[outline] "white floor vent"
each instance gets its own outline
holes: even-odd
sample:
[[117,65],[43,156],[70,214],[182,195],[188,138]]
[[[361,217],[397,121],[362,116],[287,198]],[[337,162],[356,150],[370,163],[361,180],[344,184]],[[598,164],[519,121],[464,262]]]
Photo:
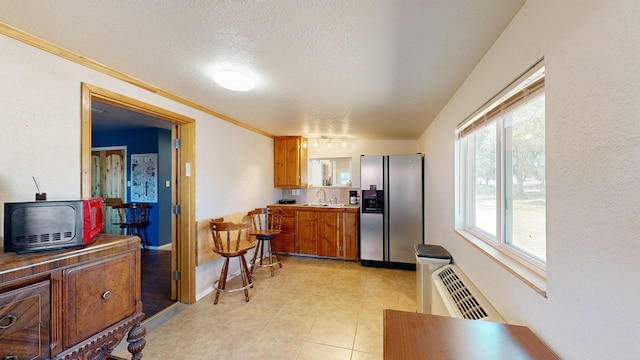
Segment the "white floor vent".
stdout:
[[432,287],[432,303],[431,313],[435,315],[440,315],[477,320],[500,322],[504,322],[504,320],[500,315],[473,284],[456,265],[447,265],[435,271],[432,275],[433,286]]

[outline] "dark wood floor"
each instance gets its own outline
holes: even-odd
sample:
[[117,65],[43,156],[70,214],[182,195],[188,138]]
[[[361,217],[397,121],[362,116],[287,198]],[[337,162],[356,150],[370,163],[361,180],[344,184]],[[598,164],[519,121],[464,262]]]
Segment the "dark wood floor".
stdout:
[[165,251],[147,250],[141,252],[141,285],[143,308],[146,319],[176,302],[170,299],[171,295],[171,251]]

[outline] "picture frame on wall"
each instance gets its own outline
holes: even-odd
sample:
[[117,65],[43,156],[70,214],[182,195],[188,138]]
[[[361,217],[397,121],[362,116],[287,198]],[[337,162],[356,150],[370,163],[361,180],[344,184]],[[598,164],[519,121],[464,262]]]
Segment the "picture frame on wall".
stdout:
[[158,201],[158,157],[157,153],[151,153],[147,154],[131,154],[131,190],[130,201],[133,202],[139,202],[154,203]]

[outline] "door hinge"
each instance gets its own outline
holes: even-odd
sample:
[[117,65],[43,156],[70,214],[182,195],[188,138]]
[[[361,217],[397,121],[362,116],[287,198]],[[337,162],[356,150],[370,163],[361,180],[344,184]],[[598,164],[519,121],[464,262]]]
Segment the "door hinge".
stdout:
[[174,148],[176,149],[180,149],[181,147],[181,140],[179,139],[174,139]]
[[180,215],[181,211],[181,208],[179,204],[177,204],[172,206],[172,213],[175,215]]
[[180,271],[172,271],[171,276],[172,280],[176,281],[180,281],[181,279],[181,275]]

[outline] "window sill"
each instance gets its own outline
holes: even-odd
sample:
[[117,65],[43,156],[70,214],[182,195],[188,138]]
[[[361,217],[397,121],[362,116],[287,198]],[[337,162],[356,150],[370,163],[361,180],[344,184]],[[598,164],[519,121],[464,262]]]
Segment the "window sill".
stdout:
[[497,263],[515,276],[542,296],[546,297],[546,278],[524,265],[507,254],[495,248],[474,236],[469,232],[462,230],[455,230],[456,233],[480,250]]

